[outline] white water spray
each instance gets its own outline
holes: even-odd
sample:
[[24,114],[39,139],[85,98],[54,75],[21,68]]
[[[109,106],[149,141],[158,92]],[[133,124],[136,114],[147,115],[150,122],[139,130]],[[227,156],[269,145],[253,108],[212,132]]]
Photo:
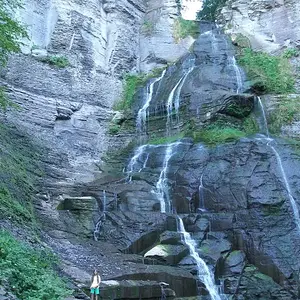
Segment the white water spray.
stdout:
[[147,88],[147,95],[146,100],[143,106],[138,112],[137,121],[136,120],[137,131],[140,133],[145,132],[146,130],[147,121],[148,109],[150,105],[152,98],[153,98],[154,88],[155,83],[159,82],[164,76],[166,72],[166,70],[164,70],[159,78],[156,78]]
[[201,259],[199,255],[196,251],[196,243],[191,237],[189,233],[185,231],[184,225],[182,219],[178,216],[177,215],[179,223],[178,221],[178,230],[182,235],[182,241],[188,246],[190,253],[191,256],[195,261],[197,265],[198,274],[197,274],[199,279],[206,287],[212,300],[221,300],[221,298],[218,292],[218,288],[217,287],[214,283],[214,278],[211,272],[205,262]]

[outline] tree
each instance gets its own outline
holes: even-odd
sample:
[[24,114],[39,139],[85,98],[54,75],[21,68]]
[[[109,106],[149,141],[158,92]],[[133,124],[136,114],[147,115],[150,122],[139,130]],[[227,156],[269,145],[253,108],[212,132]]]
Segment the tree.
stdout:
[[226,1],[227,0],[205,0],[203,3],[203,9],[198,13],[197,18],[200,20],[215,21],[219,8],[220,8],[225,5]]
[[[4,67],[6,65],[8,58],[10,54],[20,52],[20,48],[22,44],[21,41],[22,38],[28,38],[28,36],[25,27],[16,20],[15,21],[14,17],[16,10],[22,8],[20,0],[0,0],[0,67]],[[7,107],[12,105],[11,103],[7,98],[4,87],[0,87],[0,108],[5,110]]]

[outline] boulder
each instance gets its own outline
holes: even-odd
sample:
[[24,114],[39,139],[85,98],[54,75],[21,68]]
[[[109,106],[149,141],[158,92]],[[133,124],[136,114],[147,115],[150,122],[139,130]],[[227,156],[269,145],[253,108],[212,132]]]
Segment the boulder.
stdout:
[[161,244],[154,247],[144,254],[144,257],[153,258],[155,258],[164,263],[174,265],[178,263],[188,252],[188,249],[183,245],[177,245]]

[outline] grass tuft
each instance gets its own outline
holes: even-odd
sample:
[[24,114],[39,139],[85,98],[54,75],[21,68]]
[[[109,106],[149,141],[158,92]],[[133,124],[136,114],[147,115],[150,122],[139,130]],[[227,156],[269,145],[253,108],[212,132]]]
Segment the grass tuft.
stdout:
[[67,58],[63,56],[50,56],[45,58],[41,61],[48,63],[49,65],[53,65],[58,67],[61,68],[65,68],[69,66],[70,64]]

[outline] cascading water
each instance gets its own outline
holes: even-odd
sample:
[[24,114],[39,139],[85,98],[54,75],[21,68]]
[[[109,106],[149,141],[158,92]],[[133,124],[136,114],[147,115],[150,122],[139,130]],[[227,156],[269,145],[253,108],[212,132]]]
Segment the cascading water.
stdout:
[[229,63],[229,65],[234,69],[236,77],[237,87],[236,93],[238,94],[242,89],[243,88],[243,84],[241,72],[236,62],[236,60],[234,56],[228,57]]
[[[131,159],[125,171],[128,175],[127,180],[128,178],[128,182],[131,182],[132,180],[132,173],[135,171],[136,165],[139,160],[144,154],[146,150],[150,145],[146,144],[145,145],[139,146],[135,151],[134,155]],[[148,157],[149,154],[148,153],[144,165],[143,163],[143,167],[136,171],[141,172],[145,164],[147,163]]]
[[176,120],[177,124],[179,122],[179,118],[180,100],[180,94],[183,86],[188,76],[193,70],[195,66],[195,59],[191,59],[190,62],[191,65],[188,70],[180,79],[174,87],[171,92],[168,98],[167,103],[167,133],[169,134],[172,121],[172,115],[173,107],[175,108]]
[[163,165],[163,167],[156,185],[156,189],[155,193],[160,203],[160,209],[162,213],[169,212],[173,211],[172,210],[172,206],[169,195],[169,189],[167,175],[170,160],[173,155],[176,148],[176,146],[180,144],[180,142],[175,142],[177,143],[168,144],[166,150]]
[[267,146],[272,150],[275,155],[280,171],[281,172],[285,187],[288,194],[289,200],[293,211],[295,223],[296,223],[299,232],[300,234],[300,218],[298,206],[292,194],[291,190],[282,162],[282,160],[278,152],[275,148],[275,147],[270,144],[275,141],[273,140],[275,139],[270,138],[268,129],[267,120],[263,104],[262,103],[260,97],[258,97],[259,108],[260,108],[264,123],[261,129],[262,130],[264,130],[263,133],[267,133],[267,136],[263,135],[263,138],[258,138],[258,140],[263,140],[267,142]]
[[197,274],[199,279],[206,287],[212,300],[219,300],[223,299],[219,295],[217,286],[214,283],[214,278],[211,272],[205,262],[201,259],[199,255],[196,251],[196,243],[191,237],[189,233],[185,231],[184,225],[182,220],[178,215],[178,230],[181,234],[182,240],[188,247],[190,252],[191,257],[195,260],[197,266],[198,274]]
[[147,120],[148,110],[150,104],[153,97],[154,89],[154,85],[161,80],[164,76],[166,72],[166,70],[164,70],[159,78],[156,78],[147,88],[147,95],[146,100],[143,106],[138,112],[137,121],[136,120],[137,131],[140,133],[142,133],[146,131]]

